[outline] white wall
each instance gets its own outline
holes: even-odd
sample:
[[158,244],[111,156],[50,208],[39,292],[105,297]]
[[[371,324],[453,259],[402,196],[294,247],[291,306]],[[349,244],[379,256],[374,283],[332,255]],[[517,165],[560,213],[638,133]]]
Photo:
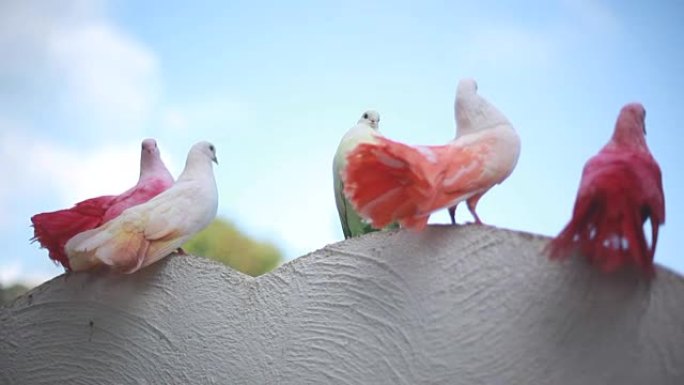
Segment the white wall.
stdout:
[[539,253],[547,238],[484,227],[460,227],[432,227],[421,233],[378,233],[330,246],[291,262],[270,274],[254,279],[200,258],[175,256],[131,276],[86,273],[59,277],[41,286],[0,311],[0,384],[429,384],[684,384],[684,279],[661,268],[651,285],[629,273],[607,276],[593,271],[580,260],[553,264]]

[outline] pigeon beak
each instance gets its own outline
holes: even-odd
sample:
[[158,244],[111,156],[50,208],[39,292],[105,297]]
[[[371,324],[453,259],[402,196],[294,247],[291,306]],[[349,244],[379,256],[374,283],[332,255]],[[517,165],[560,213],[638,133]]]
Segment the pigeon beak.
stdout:
[[218,161],[216,156],[215,155],[212,159],[212,161],[218,165]]

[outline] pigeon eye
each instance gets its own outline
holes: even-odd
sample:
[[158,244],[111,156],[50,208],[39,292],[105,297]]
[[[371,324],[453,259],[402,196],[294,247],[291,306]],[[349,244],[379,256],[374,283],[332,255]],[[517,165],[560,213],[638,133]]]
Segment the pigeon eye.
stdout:
[[210,145],[209,148],[211,152],[215,152],[215,149],[213,145]]
[[368,113],[364,113],[363,116],[364,119],[368,119],[369,118]]

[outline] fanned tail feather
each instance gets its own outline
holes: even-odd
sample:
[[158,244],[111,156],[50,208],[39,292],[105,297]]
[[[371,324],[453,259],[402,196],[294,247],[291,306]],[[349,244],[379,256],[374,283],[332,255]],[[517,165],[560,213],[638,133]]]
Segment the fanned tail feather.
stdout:
[[162,239],[156,240],[150,244],[146,257],[138,268],[145,267],[158,261],[177,250],[188,239],[179,237],[180,234],[172,233]]
[[633,264],[649,275],[654,274],[653,263],[653,252],[649,248],[642,227],[643,221],[639,212],[632,204],[622,197],[609,199],[604,196],[595,196],[590,198],[584,197],[579,197],[571,220],[568,224],[546,247],[545,252],[553,259],[564,259],[576,252],[582,254],[592,263],[605,272],[612,272],[629,263]]
[[552,259],[565,259],[580,249],[580,245],[586,245],[590,240],[592,231],[596,231],[590,225],[594,220],[600,210],[596,206],[596,202],[588,199],[577,199],[571,220],[556,237],[549,242],[544,251]]
[[102,247],[98,251],[96,257],[103,263],[118,271],[125,273],[131,273],[136,271],[141,267],[151,242],[147,241],[142,233],[136,234],[123,234],[119,233]]
[[50,258],[54,261],[59,263],[69,271],[71,268],[68,257],[63,249],[69,239],[80,233],[97,227],[102,224],[103,217],[110,203],[116,197],[112,196],[104,196],[86,200],[69,209],[37,214],[30,218],[34,228],[34,236],[31,241],[38,241],[41,246],[48,250]]
[[379,137],[377,143],[365,143],[358,146],[347,156],[348,163],[342,174],[344,182],[344,192],[360,214],[372,222],[373,227],[382,228],[395,221],[399,221],[402,226],[416,230],[424,228],[429,216],[421,212],[421,206],[432,198],[434,190],[426,171],[427,160],[418,150],[410,146]]
[[652,231],[651,246],[649,251],[650,259],[653,260],[655,255],[655,252],[657,244],[659,228],[660,224],[663,223],[663,220],[658,218],[650,213],[643,217],[650,216],[651,227]]
[[75,271],[83,271],[93,268],[101,263],[95,256],[98,248],[104,240],[102,233],[101,228],[97,228],[91,230],[85,231],[78,234],[71,238],[64,246],[64,251],[68,258],[71,269]]
[[144,238],[144,233],[133,227],[125,227],[113,222],[108,222],[104,226],[78,234],[66,243],[65,250],[74,271],[88,270],[96,266],[104,264],[118,271],[127,272],[136,271],[142,264],[149,245],[148,240]]
[[405,219],[400,220],[399,224],[403,227],[419,231],[420,230],[424,229],[427,225],[428,220],[430,216],[417,216],[413,217],[409,217]]

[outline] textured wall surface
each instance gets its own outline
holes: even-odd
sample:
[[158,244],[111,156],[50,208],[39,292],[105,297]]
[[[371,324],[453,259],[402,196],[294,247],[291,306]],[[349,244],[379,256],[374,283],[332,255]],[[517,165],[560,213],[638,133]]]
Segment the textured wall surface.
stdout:
[[81,273],[57,277],[0,310],[0,384],[526,384],[684,384],[684,278],[659,268],[657,278],[650,284],[627,272],[609,277],[595,272],[578,259],[564,263],[551,263],[539,254],[547,238],[486,227],[432,227],[421,233],[397,232],[377,233],[333,245],[293,261],[266,276],[251,278],[201,258],[174,256],[131,276]]

